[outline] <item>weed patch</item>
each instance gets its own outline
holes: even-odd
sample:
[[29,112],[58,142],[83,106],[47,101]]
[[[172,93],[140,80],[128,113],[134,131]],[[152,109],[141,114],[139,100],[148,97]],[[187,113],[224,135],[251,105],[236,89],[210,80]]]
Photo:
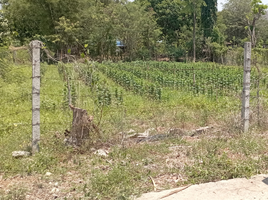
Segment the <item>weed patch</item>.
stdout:
[[129,196],[139,194],[141,189],[137,183],[141,183],[145,181],[149,177],[143,177],[141,173],[139,167],[134,166],[130,168],[125,166],[116,165],[109,170],[107,174],[103,173],[103,171],[97,170],[93,170],[89,188],[84,187],[85,193],[85,197],[89,197],[93,199],[127,199]]

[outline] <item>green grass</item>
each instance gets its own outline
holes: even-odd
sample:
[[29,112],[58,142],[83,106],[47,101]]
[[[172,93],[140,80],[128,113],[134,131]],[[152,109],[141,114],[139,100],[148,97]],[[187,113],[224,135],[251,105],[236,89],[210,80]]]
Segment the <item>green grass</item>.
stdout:
[[[254,174],[267,172],[267,164],[268,157],[266,149],[267,137],[262,131],[262,127],[253,126],[248,134],[241,134],[238,123],[234,120],[240,113],[240,99],[236,96],[220,96],[214,99],[202,94],[198,95],[184,91],[176,91],[169,88],[163,92],[161,101],[135,94],[118,85],[99,71],[99,86],[108,88],[113,96],[110,105],[103,104],[98,101],[99,91],[95,90],[96,85],[90,88],[71,63],[66,66],[73,87],[72,94],[76,96],[75,105],[87,110],[89,115],[94,116],[94,123],[98,124],[101,131],[101,139],[94,135],[91,143],[79,150],[65,146],[63,142],[65,128],[70,130],[72,119],[72,113],[66,103],[66,82],[62,78],[57,66],[42,64],[41,93],[41,130],[40,153],[27,158],[19,159],[12,158],[11,153],[16,150],[31,150],[31,65],[10,66],[4,77],[0,79],[0,102],[2,107],[0,113],[0,174],[8,178],[18,174],[25,176],[41,177],[40,181],[45,189],[50,182],[57,181],[67,186],[63,190],[74,194],[68,199],[128,199],[140,194],[154,189],[151,178],[155,180],[159,188],[169,188],[190,183],[192,184],[238,177],[248,177]],[[136,143],[132,140],[123,140],[121,132],[127,132],[130,128],[142,133],[149,128],[155,128],[152,134],[167,133],[169,128],[179,128],[185,130],[186,135],[182,137],[170,138],[154,142]],[[20,193],[0,191],[0,199],[8,199],[11,195],[21,195],[24,200],[27,188],[25,184]],[[209,131],[194,137],[189,136],[192,130],[207,125],[215,127]],[[92,153],[98,148],[105,149],[109,152],[108,157],[101,157]],[[123,101],[119,102],[113,99],[116,87],[123,95]],[[176,176],[184,177],[176,182],[171,177]],[[54,173],[52,177],[44,176],[47,171]],[[66,193],[62,192],[58,196],[64,199]],[[76,179],[82,179],[81,184],[75,183]],[[263,103],[265,110],[267,105]]]
[[198,183],[228,179],[240,177],[246,177],[248,178],[253,175],[264,171],[267,167],[263,168],[266,162],[267,156],[263,155],[265,151],[265,143],[267,142],[267,138],[264,138],[260,136],[250,133],[251,134],[236,135],[229,139],[225,138],[218,138],[211,140],[203,139],[198,143],[194,147],[192,152],[195,159],[194,164],[186,167],[186,173],[189,178],[191,183]]

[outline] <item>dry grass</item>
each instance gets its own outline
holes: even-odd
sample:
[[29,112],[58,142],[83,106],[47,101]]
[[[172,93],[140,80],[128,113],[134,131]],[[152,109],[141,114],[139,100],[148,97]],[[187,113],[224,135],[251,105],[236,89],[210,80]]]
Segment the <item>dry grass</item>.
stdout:
[[[257,126],[256,110],[252,109],[250,133],[245,134],[241,133],[238,99],[234,97],[218,99],[214,101],[203,96],[195,97],[186,93],[177,94],[171,102],[160,102],[142,98],[127,92],[124,105],[114,106],[101,108],[94,105],[93,99],[83,99],[78,104],[92,114],[101,131],[102,138],[79,149],[64,146],[64,130],[69,127],[72,120],[72,113],[62,108],[62,96],[50,96],[42,99],[45,105],[42,109],[42,129],[41,152],[29,158],[15,159],[11,158],[11,151],[20,149],[25,150],[30,143],[30,127],[19,126],[13,124],[24,120],[26,116],[30,119],[31,113],[13,116],[9,118],[2,119],[0,147],[4,150],[0,158],[0,199],[7,199],[16,195],[23,199],[51,199],[55,198],[64,199],[129,199],[141,193],[154,190],[153,179],[158,190],[184,185],[240,177],[247,177],[254,174],[267,172],[268,153],[266,146],[268,139],[267,132],[263,132],[267,120],[266,109],[267,104],[262,104],[261,127]],[[143,141],[138,143],[136,139],[127,139],[122,137],[132,128],[139,134],[149,129],[154,128],[149,135],[167,134],[171,128],[177,128],[183,132],[169,137]],[[52,82],[44,79],[42,83],[43,93],[61,93],[64,84],[60,82]],[[26,98],[25,100],[12,102],[11,106],[7,105],[2,109],[1,114],[8,113],[17,105],[21,107],[27,107],[29,103]],[[193,135],[193,130],[205,126],[214,127],[204,132]],[[58,78],[56,68],[47,71],[46,76],[52,78]],[[108,157],[100,156],[93,153],[100,148],[108,152]],[[8,84],[7,92],[17,94],[17,90],[13,89],[19,85]],[[80,90],[81,94],[88,91],[84,84],[80,84]],[[52,172],[51,176],[46,176],[46,172]],[[53,109],[54,105],[58,109]]]

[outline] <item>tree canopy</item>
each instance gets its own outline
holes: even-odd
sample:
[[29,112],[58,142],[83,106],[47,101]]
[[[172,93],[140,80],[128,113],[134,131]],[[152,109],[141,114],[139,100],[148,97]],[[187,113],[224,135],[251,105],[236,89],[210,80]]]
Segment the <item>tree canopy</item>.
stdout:
[[205,5],[202,5],[201,10],[201,20],[202,26],[204,33],[204,37],[206,38],[211,37],[212,32],[215,24],[216,24],[217,20],[217,0],[205,0]]
[[[140,59],[149,59],[161,56],[167,56],[179,60],[184,56],[192,57],[194,61],[208,56],[210,60],[216,52],[222,52],[228,43],[239,46],[245,41],[251,41],[254,47],[268,42],[267,23],[268,18],[264,17],[267,12],[267,6],[262,4],[261,0],[228,0],[221,12],[217,12],[217,0],[136,0],[132,2],[124,0],[5,0],[0,0],[2,7],[0,14],[0,46],[23,45],[34,39],[38,39],[45,43],[57,56],[69,53],[79,55],[87,55],[93,58],[108,59],[115,56],[124,55],[127,60]],[[117,40],[124,44],[123,49],[116,46]]]

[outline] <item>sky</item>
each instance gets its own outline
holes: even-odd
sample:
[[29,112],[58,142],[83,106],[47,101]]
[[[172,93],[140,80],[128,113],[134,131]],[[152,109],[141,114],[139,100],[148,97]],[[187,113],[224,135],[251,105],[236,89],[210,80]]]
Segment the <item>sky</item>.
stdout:
[[[223,7],[222,5],[228,1],[226,0],[218,0],[218,11],[220,11],[224,8]],[[262,0],[263,5],[264,4],[267,4],[268,6],[268,0]]]

